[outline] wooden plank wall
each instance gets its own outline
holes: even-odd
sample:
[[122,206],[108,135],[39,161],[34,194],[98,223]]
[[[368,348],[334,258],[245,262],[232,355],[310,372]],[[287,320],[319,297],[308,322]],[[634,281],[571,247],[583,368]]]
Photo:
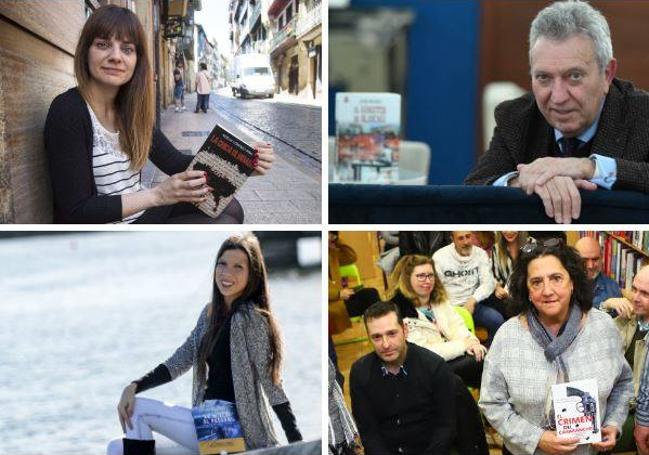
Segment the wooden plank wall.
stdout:
[[[542,0],[482,0],[481,5],[480,58],[480,77],[477,103],[480,107],[483,89],[487,83],[497,81],[512,81],[527,90],[532,89],[529,73],[528,46],[529,27],[536,14],[551,2]],[[638,87],[649,91],[649,53],[646,46],[649,41],[649,3],[645,0],[626,0],[622,2],[614,0],[593,0],[589,3],[604,14],[611,30],[614,55],[618,61],[618,77],[632,81]],[[482,129],[482,118],[477,122],[478,129]],[[477,137],[483,138],[480,130]],[[478,141],[481,150],[483,141]],[[477,112],[482,113],[481,107]]]
[[0,174],[0,223],[46,223],[52,221],[51,193],[49,176],[43,143],[43,128],[49,105],[55,96],[75,85],[73,66],[74,49],[85,18],[83,0],[33,0],[29,2],[18,0],[3,0],[0,4],[0,63]]

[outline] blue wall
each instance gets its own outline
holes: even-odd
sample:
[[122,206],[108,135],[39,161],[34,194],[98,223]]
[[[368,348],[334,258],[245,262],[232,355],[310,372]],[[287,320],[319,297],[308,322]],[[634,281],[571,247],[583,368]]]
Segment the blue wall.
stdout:
[[[432,154],[429,182],[437,184],[460,184],[473,165],[476,145],[476,121],[478,74],[479,0],[352,0],[352,6],[358,8],[385,7],[410,8],[416,15],[411,25],[408,38],[409,63],[405,101],[407,108],[407,124],[402,136],[408,140],[421,141],[430,144]],[[332,121],[334,103],[330,103],[330,122]],[[330,123],[330,131],[334,126]]]

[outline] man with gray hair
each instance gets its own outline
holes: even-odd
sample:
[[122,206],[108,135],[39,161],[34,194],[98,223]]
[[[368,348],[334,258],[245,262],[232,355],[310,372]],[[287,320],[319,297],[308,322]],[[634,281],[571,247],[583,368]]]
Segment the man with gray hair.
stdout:
[[495,111],[496,127],[489,147],[464,182],[468,184],[487,184],[520,188],[528,194],[536,193],[542,199],[547,215],[559,223],[569,223],[580,216],[581,204],[580,190],[593,190],[597,188],[634,190],[649,193],[649,101],[649,94],[636,88],[629,82],[616,79],[617,63],[613,53],[609,27],[603,15],[586,2],[577,0],[556,2],[542,10],[531,23],[529,56],[533,93],[500,104]]

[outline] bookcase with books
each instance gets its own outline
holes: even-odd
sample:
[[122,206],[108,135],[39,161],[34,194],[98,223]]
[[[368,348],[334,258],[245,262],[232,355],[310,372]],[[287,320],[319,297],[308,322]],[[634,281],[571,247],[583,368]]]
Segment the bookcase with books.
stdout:
[[600,243],[602,254],[602,273],[616,281],[622,289],[630,290],[632,285],[633,278],[640,267],[649,262],[649,232],[643,231],[580,231],[578,236],[583,237],[588,236],[596,238]]

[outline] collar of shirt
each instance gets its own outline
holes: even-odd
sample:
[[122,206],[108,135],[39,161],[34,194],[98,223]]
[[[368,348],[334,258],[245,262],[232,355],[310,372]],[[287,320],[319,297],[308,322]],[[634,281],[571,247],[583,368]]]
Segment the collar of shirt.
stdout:
[[399,367],[399,371],[395,374],[390,373],[386,366],[383,363],[380,368],[381,373],[382,377],[386,377],[390,375],[395,376],[399,376],[397,375],[402,374],[406,376],[408,375],[408,374],[404,364]]
[[641,332],[648,332],[649,330],[649,322],[645,321],[641,319],[638,319],[637,322],[638,326],[638,330]]
[[[577,138],[584,143],[589,142],[594,136],[597,130],[598,125],[603,108],[604,104],[604,101],[602,101],[596,118],[592,125],[588,128],[581,134]],[[553,129],[554,133],[555,139],[558,143],[563,137],[563,133],[556,129]]]

